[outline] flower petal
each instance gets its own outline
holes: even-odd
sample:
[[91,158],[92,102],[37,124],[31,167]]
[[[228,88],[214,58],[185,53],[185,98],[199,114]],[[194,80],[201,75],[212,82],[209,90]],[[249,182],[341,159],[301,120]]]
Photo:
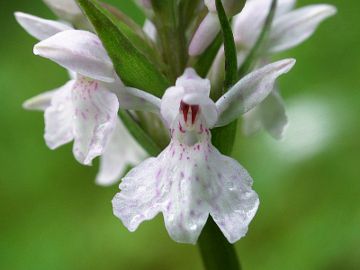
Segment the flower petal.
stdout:
[[261,128],[265,128],[273,138],[277,139],[281,139],[288,122],[286,114],[284,102],[280,95],[275,88],[268,97],[264,101],[244,115],[243,130],[246,135],[251,135],[257,132]]
[[294,7],[296,3],[296,0],[278,0],[278,4],[277,4],[275,17],[277,17],[281,15],[291,11]]
[[157,37],[157,30],[154,24],[151,20],[147,19],[146,19],[143,26],[143,30],[146,35],[153,41],[155,42]]
[[53,90],[38,95],[27,100],[23,103],[23,108],[27,110],[33,110],[44,111],[51,105],[51,101],[56,91],[57,90]]
[[73,152],[76,159],[81,163],[85,165],[91,165],[92,160],[103,153],[112,133],[115,128],[119,106],[118,100],[115,94],[111,92],[100,83],[96,81],[88,79],[84,77],[77,78],[77,80],[72,91],[72,101],[74,108],[74,141]]
[[114,82],[115,74],[112,63],[105,50],[99,38],[94,34],[86,31],[76,30],[68,30],[59,33],[35,45],[34,50],[34,54],[47,58],[70,70],[90,78],[106,82]]
[[55,91],[52,98],[50,106],[46,108],[45,113],[45,139],[46,143],[50,149],[55,149],[60,146],[65,144],[73,140],[73,118],[74,112],[71,100],[71,92],[73,87],[76,81],[72,80],[66,84],[62,87]]
[[161,114],[167,124],[168,127],[170,127],[172,123],[179,113],[179,105],[182,99],[185,94],[185,91],[183,87],[171,87],[166,90],[166,91],[162,98],[161,103]]
[[215,38],[218,33],[219,33],[220,29],[220,24],[216,13],[213,13],[209,12],[205,18],[203,20],[199,26],[193,37],[189,47],[189,55],[194,56],[196,56],[202,54]]
[[225,94],[216,102],[219,114],[219,119],[216,126],[223,126],[231,122],[260,103],[269,95],[273,88],[275,81],[279,76],[288,72],[295,64],[295,59],[286,59],[265,66],[247,75],[237,83]]
[[203,95],[208,97],[210,93],[211,85],[209,80],[208,79],[204,79],[199,76],[193,68],[187,68],[182,76],[179,77],[176,81],[176,86],[179,87],[183,87],[186,93],[194,93]]
[[160,112],[161,100],[158,98],[144,91],[134,88],[128,87],[126,87],[120,90],[119,90],[117,94],[119,99],[120,107],[124,109],[132,110],[147,111],[151,112],[158,113]]
[[[114,215],[118,217],[128,229],[130,231],[135,231],[141,222],[154,218],[161,210],[161,203],[167,195],[163,192],[161,193],[157,188],[157,180],[156,176],[150,174],[158,167],[157,158],[149,158],[141,163],[127,174],[120,185],[121,192],[116,194],[112,201]],[[159,187],[162,186],[159,182]]]
[[48,20],[28,14],[20,12],[15,12],[15,17],[18,23],[32,36],[39,40],[43,40],[48,38],[60,32],[67,30],[71,30],[72,27],[64,23],[51,20]]
[[336,9],[334,6],[323,4],[317,5],[312,5],[304,7],[288,13],[282,16],[275,20],[272,29],[270,33],[268,44],[268,52],[273,53],[283,51],[287,49],[291,48],[301,43],[310,37],[314,32],[318,26],[322,21],[336,13]]
[[136,165],[142,161],[145,158],[146,154],[144,151],[129,133],[121,121],[118,119],[116,122],[116,126],[114,131],[110,138],[102,156],[100,158],[100,165],[99,172],[96,178],[96,183],[100,185],[105,186],[111,185],[117,182],[121,176],[125,169],[127,165]]
[[217,187],[213,189],[216,195],[212,200],[210,213],[214,220],[230,243],[234,243],[246,234],[249,224],[255,215],[259,204],[259,200],[256,192],[252,190],[252,179],[246,170],[236,161],[219,153],[217,155],[213,154],[213,159],[210,159],[209,164],[210,168],[216,171],[217,181],[214,183]]
[[67,21],[73,21],[75,20],[79,18],[77,17],[83,16],[82,13],[75,0],[43,0],[47,5],[58,17],[63,19]]

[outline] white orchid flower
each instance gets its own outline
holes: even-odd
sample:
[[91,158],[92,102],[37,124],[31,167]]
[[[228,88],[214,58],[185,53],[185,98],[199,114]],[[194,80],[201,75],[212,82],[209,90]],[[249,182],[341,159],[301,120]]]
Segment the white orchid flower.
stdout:
[[74,140],[74,146],[73,150],[75,158],[82,164],[89,165],[95,157],[100,156],[100,170],[96,178],[97,183],[103,185],[109,185],[118,180],[127,164],[138,164],[146,155],[144,151],[135,141],[117,117],[119,106],[124,109],[140,107],[146,110],[153,111],[151,102],[158,103],[156,99],[139,90],[125,87],[115,73],[111,62],[98,37],[90,32],[75,30],[63,23],[44,19],[27,14],[19,12],[15,14],[18,21],[31,35],[43,41],[35,46],[34,53],[53,60],[69,70],[72,75],[72,79],[62,87],[39,95],[25,102],[24,108],[45,111],[45,139],[48,146],[53,149]]
[[[189,46],[189,55],[196,56],[202,54],[208,47],[216,37],[220,30],[220,25],[217,13],[216,5],[215,4],[215,0],[204,0],[205,4],[209,11],[208,13],[199,26],[194,35]],[[222,3],[226,12],[228,16],[233,16],[241,11],[243,5],[242,1],[236,0],[222,0]]]
[[[261,65],[267,62],[266,59],[275,53],[289,49],[298,45],[310,37],[315,31],[321,22],[336,13],[336,7],[325,4],[318,4],[306,6],[298,9],[293,10],[296,0],[278,0],[273,22],[267,39],[259,54],[262,58],[258,61]],[[272,0],[248,0],[242,12],[234,18],[233,25],[234,38],[238,49],[238,65],[241,66],[258,39],[271,5]],[[266,129],[272,137],[278,139],[282,138],[287,123],[287,118],[283,100],[279,91],[274,89],[267,99],[252,111],[244,115],[243,129],[245,134],[249,135],[254,133],[262,128]],[[219,52],[215,60],[211,71],[209,75],[211,80],[214,85],[220,85],[223,79],[224,58],[223,47]]]
[[167,89],[161,101],[160,111],[170,131],[171,141],[167,148],[157,157],[149,158],[133,169],[124,177],[120,186],[121,191],[113,199],[114,214],[119,218],[130,231],[135,231],[141,222],[154,218],[159,212],[163,213],[166,227],[171,237],[177,242],[190,243],[195,243],[210,214],[230,243],[234,243],[246,234],[248,225],[256,213],[259,203],[258,196],[252,189],[252,179],[246,170],[236,161],[222,154],[212,145],[210,129],[216,126],[225,126],[261,102],[271,91],[277,77],[289,71],[296,61],[290,59],[286,59],[266,66],[248,75],[241,80],[215,103],[209,98],[210,88],[210,81],[197,76],[194,70],[189,69],[176,81],[176,85]]

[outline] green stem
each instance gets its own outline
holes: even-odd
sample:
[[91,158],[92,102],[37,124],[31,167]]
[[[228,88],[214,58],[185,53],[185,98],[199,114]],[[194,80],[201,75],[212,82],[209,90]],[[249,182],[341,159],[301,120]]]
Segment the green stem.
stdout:
[[198,245],[203,261],[204,266],[206,270],[242,270],[238,259],[236,253],[234,246],[228,242],[214,221],[210,218],[209,218],[200,236],[198,241]]

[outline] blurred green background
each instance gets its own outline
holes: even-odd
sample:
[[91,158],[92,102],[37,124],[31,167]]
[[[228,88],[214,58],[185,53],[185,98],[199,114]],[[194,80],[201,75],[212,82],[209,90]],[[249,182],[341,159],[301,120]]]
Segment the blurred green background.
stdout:
[[[303,45],[283,55],[295,57],[298,61],[293,71],[281,79],[280,84],[285,97],[291,122],[284,140],[277,143],[264,133],[249,138],[239,137],[234,155],[249,170],[255,181],[254,188],[259,194],[262,203],[247,236],[236,244],[244,269],[257,270],[289,269],[296,270],[306,269],[341,270],[360,269],[360,123],[360,50],[359,21],[360,5],[358,0],[327,0],[338,7],[338,15],[323,23],[315,35]],[[129,233],[113,215],[110,201],[117,190],[117,185],[106,189],[93,184],[97,166],[89,168],[80,165],[72,158],[71,144],[51,152],[45,145],[43,139],[43,118],[41,113],[26,112],[21,107],[22,101],[43,91],[62,85],[67,78],[66,72],[54,63],[32,55],[32,47],[36,41],[24,32],[15,22],[13,12],[19,10],[47,18],[55,18],[39,0],[0,0],[0,23],[1,27],[0,58],[0,167],[0,269],[20,270],[64,269],[68,270],[97,269],[203,269],[196,246],[175,244],[168,236],[160,216],[152,221],[146,222],[134,233]],[[111,3],[134,15],[139,23],[144,19],[130,0],[112,0]],[[316,2],[308,0],[299,0],[299,6]]]

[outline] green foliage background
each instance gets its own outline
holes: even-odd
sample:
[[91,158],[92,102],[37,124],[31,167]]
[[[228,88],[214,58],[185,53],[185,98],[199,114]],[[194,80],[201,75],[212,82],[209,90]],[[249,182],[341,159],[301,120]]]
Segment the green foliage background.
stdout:
[[[261,205],[246,237],[236,244],[244,269],[341,270],[360,269],[360,157],[360,127],[359,123],[360,107],[360,58],[359,17],[360,5],[358,0],[326,0],[338,7],[338,15],[325,22],[311,39],[301,46],[278,57],[291,56],[298,59],[295,69],[281,79],[280,85],[288,107],[291,121],[285,141],[276,142],[263,132],[251,138],[239,136],[234,154],[250,172],[255,181],[254,187],[261,197]],[[197,247],[177,244],[168,237],[160,215],[153,221],[144,223],[135,233],[129,233],[113,215],[110,202],[118,187],[104,188],[96,186],[93,181],[98,165],[88,168],[78,165],[71,154],[71,144],[51,152],[45,145],[43,139],[43,118],[41,114],[24,111],[21,107],[22,101],[43,91],[62,85],[67,78],[66,72],[54,63],[32,55],[32,46],[36,42],[15,23],[13,12],[19,10],[47,18],[55,18],[40,0],[0,0],[0,125],[0,269],[25,270],[146,269],[202,269]],[[111,3],[134,15],[138,22],[142,22],[142,16],[130,0],[112,0]],[[311,0],[299,0],[299,6],[316,2]]]

